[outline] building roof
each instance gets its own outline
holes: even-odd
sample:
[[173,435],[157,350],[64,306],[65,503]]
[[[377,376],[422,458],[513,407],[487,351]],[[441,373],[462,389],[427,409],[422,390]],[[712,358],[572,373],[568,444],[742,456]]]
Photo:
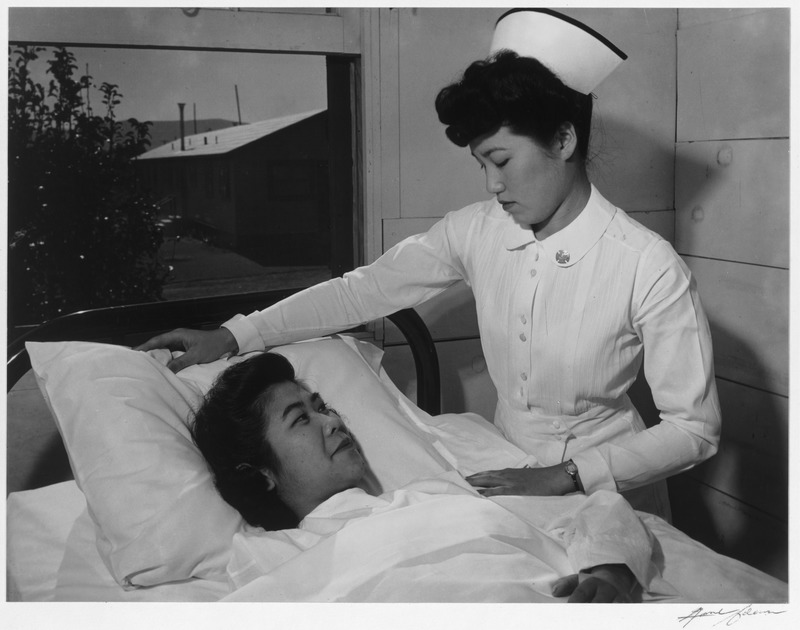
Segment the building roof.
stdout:
[[139,156],[138,160],[203,156],[225,154],[307,119],[326,110],[320,109],[307,112],[280,117],[258,122],[203,133],[184,136],[184,144],[185,150],[181,151],[179,139],[150,150]]

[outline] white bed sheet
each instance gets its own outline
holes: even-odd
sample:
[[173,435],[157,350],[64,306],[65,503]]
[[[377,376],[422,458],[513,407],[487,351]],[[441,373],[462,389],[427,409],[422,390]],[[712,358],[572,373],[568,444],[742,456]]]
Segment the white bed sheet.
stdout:
[[94,526],[88,513],[84,496],[73,480],[38,489],[10,494],[7,501],[8,575],[7,601],[38,602],[52,601],[71,602],[101,601],[108,602],[196,602],[217,601],[227,595],[231,590],[227,582],[200,580],[161,585],[155,588],[124,590],[113,580],[96,547]]
[[7,601],[52,601],[57,578],[57,573],[65,552],[67,539],[75,521],[86,506],[83,495],[74,482],[70,481],[30,491],[11,493],[7,500]]
[[[646,587],[642,600],[647,603],[785,603],[789,599],[786,584],[738,561],[716,553],[667,524],[663,519],[627,508],[617,494],[599,492],[589,497],[575,494],[562,497],[494,497],[490,500],[477,497],[454,472],[433,480],[420,481],[375,499],[356,489],[338,494],[309,514],[303,531],[236,534],[229,572],[239,586],[225,601],[247,602],[421,602],[470,603],[555,602],[550,589],[556,578],[576,572],[581,567],[624,561]],[[646,522],[654,543],[638,521]]]
[[87,510],[84,509],[75,521],[66,542],[66,550],[59,568],[53,595],[54,601],[69,602],[102,601],[109,602],[208,602],[217,601],[231,592],[227,581],[193,580],[159,585],[158,587],[123,590],[115,581],[105,566],[96,546],[94,526]]
[[[309,550],[279,568],[272,577],[254,579],[237,590],[227,583],[198,580],[127,591],[119,587],[110,576],[96,548],[93,528],[82,494],[73,481],[10,495],[8,501],[8,601],[202,602],[207,601],[274,601],[288,595],[275,592],[274,585],[296,581],[304,587],[288,598],[295,601],[359,599],[359,588],[350,589],[343,583],[324,584],[317,591],[307,579],[308,575],[343,570],[342,559],[357,561],[360,555],[346,553],[347,536]],[[787,584],[742,563],[714,552],[656,517],[638,514],[656,536],[661,554],[666,558],[661,579],[654,582],[646,601],[673,603],[694,601],[776,603],[787,602]],[[353,573],[364,583],[378,581],[386,587],[372,592],[383,601],[424,601],[452,599],[452,592],[470,593],[464,584],[452,579],[459,572],[446,564],[429,569],[437,573],[438,591],[426,590],[424,575],[409,580],[411,572],[399,576],[384,567],[370,576],[368,566],[354,567]],[[522,558],[514,562],[529,571],[528,584],[538,579],[533,570],[541,564],[537,592],[522,588],[537,601],[552,601],[542,590],[552,576],[547,564]],[[542,512],[525,514],[536,503],[519,497],[501,497],[494,500],[529,521],[541,520]],[[399,512],[380,522],[387,532],[375,534],[374,541],[390,535],[406,517]],[[445,554],[454,549],[444,526],[437,540],[427,540],[431,550],[439,544]],[[419,547],[406,547],[407,558],[392,558],[393,565],[418,563]],[[337,549],[337,566],[321,567],[320,560],[328,549]],[[469,601],[479,601],[492,591],[484,584]],[[357,549],[362,545],[357,531],[353,529]],[[434,512],[438,505],[450,510],[446,503],[431,503]],[[476,542],[472,540],[464,543],[464,551]],[[439,579],[448,574],[449,580]],[[500,583],[493,579],[487,584]]]
[[[127,591],[118,586],[107,571],[95,544],[94,529],[82,494],[73,481],[39,489],[13,494],[8,497],[8,596],[10,601],[177,601],[188,602],[230,600],[275,600],[267,579],[258,578],[237,590],[230,584],[205,580],[195,580]],[[640,517],[658,537],[661,551],[667,556],[663,577],[664,581],[649,598],[654,601],[718,601],[785,602],[788,597],[786,584],[737,561],[717,554],[655,517],[640,513]],[[526,461],[524,453],[504,439],[494,426],[475,414],[448,414],[432,417],[415,409],[420,425],[435,436],[442,454],[463,474],[494,468],[517,466]],[[295,559],[279,571],[300,576],[319,572],[319,558],[327,547],[302,553],[309,560]],[[523,497],[501,497],[496,501],[530,521],[535,515],[523,513],[538,503]],[[393,596],[407,601],[422,597],[411,580],[405,595],[397,590]],[[311,590],[296,599],[327,599],[326,593]],[[449,544],[446,527],[440,528],[442,548]],[[364,576],[363,570],[360,574],[367,582],[384,580],[384,576]],[[390,518],[384,521],[389,537],[395,525]],[[548,597],[541,591],[536,599],[547,601]],[[546,566],[540,578],[549,581]],[[408,549],[410,563],[417,550]],[[386,578],[386,585],[396,578],[395,574]],[[352,593],[342,599],[359,598]]]

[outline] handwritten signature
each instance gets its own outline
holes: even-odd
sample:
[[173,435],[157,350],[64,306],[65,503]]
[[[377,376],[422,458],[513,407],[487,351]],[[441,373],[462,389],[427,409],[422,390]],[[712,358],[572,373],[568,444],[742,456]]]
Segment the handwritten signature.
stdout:
[[714,626],[721,624],[729,627],[747,617],[763,615],[777,615],[782,614],[787,611],[777,610],[763,610],[755,609],[749,604],[741,608],[728,610],[706,610],[701,607],[697,608],[687,615],[679,617],[677,620],[682,623],[684,628],[691,622],[697,619],[708,618],[718,618]]

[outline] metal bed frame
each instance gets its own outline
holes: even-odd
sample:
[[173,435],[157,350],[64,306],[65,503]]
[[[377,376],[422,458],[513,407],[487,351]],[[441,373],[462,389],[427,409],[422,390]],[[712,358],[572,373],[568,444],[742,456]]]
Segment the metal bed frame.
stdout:
[[[109,307],[82,311],[62,316],[44,323],[10,342],[7,351],[7,392],[30,368],[30,361],[24,346],[26,341],[94,341],[133,346],[159,333],[179,327],[206,329],[215,328],[235,313],[248,313],[271,305],[295,293],[301,289],[280,290]],[[440,377],[438,357],[433,340],[422,318],[412,309],[404,309],[387,317],[398,328],[408,343],[414,359],[417,381],[417,405],[432,415],[440,414]]]

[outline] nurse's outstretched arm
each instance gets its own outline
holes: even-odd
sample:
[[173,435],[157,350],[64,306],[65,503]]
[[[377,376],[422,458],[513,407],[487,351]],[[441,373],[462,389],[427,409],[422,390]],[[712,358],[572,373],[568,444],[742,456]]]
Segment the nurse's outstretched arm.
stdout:
[[303,290],[261,311],[234,317],[223,324],[220,330],[210,332],[180,329],[155,337],[138,348],[144,350],[163,348],[187,352],[170,364],[170,369],[177,370],[193,364],[213,361],[227,353],[241,354],[338,332],[419,304],[438,294],[465,277],[460,250],[473,217],[479,209],[480,204],[450,213],[425,233],[409,237],[385,253],[373,263]]

